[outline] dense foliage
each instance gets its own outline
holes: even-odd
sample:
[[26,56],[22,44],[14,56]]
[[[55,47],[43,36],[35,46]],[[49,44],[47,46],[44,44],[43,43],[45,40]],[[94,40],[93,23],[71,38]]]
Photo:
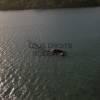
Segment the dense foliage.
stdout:
[[0,9],[4,10],[13,9],[25,9],[40,8],[44,9],[47,8],[61,8],[64,7],[62,8],[67,7],[84,7],[95,6],[99,6],[100,4],[100,0],[0,0]]

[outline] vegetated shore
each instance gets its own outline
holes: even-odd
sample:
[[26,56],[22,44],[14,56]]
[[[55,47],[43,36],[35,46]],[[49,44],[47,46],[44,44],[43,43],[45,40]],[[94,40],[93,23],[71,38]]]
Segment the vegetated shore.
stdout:
[[90,7],[95,7],[100,6],[100,0],[0,0],[0,10],[18,10],[33,9],[49,9],[64,8],[75,8]]

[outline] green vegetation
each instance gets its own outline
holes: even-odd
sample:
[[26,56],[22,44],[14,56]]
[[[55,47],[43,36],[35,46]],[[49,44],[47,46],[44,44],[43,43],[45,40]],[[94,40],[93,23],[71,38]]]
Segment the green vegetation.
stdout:
[[74,7],[86,7],[99,6],[100,4],[100,0],[0,0],[0,9],[3,10],[7,10],[11,9],[9,10],[13,9],[11,10],[24,9],[31,9],[36,8],[39,9],[37,8],[42,9],[57,8],[61,8]]

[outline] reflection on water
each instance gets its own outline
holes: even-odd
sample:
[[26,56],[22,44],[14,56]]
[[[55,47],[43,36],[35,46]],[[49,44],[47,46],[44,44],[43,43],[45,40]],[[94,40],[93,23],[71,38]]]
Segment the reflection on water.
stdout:
[[[99,63],[100,55],[100,35],[99,24],[100,16],[99,12],[100,8],[93,8],[95,9],[65,10],[53,10],[55,11],[49,10],[44,12],[30,11],[8,12],[0,12],[0,100],[99,100],[100,86],[99,87],[100,81],[99,77],[100,67],[100,61]],[[46,43],[48,42],[59,43],[63,43],[71,41],[73,46],[73,49],[68,49],[69,55],[68,57],[48,56],[33,56],[32,48],[30,50],[27,45],[27,40],[31,40],[34,42],[42,42]]]

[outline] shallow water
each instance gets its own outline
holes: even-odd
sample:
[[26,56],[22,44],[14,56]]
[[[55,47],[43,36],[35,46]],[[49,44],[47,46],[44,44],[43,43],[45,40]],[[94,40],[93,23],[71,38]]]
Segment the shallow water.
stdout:
[[[99,77],[100,75],[100,60],[99,62],[100,56],[100,27],[99,29],[100,23],[100,14],[99,12],[100,8],[92,8],[88,9],[76,9],[48,10],[38,10],[20,11],[16,11],[0,12],[0,100],[85,100],[99,100],[100,86],[99,87],[100,81]],[[30,40],[34,43],[45,43],[43,44],[52,43],[65,43],[72,42],[72,48],[65,48],[68,52],[68,57],[52,56],[33,56],[33,50],[29,48],[28,49],[27,40]]]

